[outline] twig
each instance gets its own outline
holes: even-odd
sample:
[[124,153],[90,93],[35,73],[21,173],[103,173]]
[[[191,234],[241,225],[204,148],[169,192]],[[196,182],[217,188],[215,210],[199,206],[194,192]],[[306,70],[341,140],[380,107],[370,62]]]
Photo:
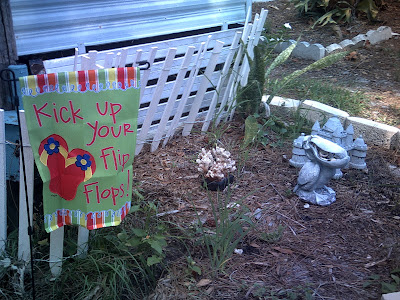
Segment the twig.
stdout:
[[288,219],[289,220],[290,220],[295,223],[302,227],[303,228],[307,229],[306,228],[306,227],[300,223],[288,217],[277,211],[276,212],[276,213]]
[[239,270],[235,270],[229,275],[229,279],[232,281],[233,281],[232,276],[232,275],[238,271]]
[[285,199],[274,186],[272,183],[269,183],[269,184],[274,190],[281,198],[282,200],[286,200]]
[[296,236],[298,235],[296,233],[293,229],[293,228],[284,221],[282,222],[284,222],[286,226],[288,226],[290,230],[291,230],[295,237]]
[[388,254],[386,257],[380,260],[375,262],[371,262],[364,265],[365,268],[369,268],[386,261],[390,257],[393,247],[390,247]]

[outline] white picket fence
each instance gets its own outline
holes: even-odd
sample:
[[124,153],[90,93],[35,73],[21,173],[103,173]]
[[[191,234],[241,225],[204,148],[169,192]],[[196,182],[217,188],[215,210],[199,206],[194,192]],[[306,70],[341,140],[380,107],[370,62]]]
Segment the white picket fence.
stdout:
[[[267,10],[262,10],[260,14],[256,14],[252,24],[248,13],[245,25],[240,31],[233,29],[212,33],[105,51],[91,51],[80,55],[77,49],[74,56],[51,60],[43,62],[47,73],[117,67],[123,67],[127,65],[140,66],[144,60],[150,63],[150,68],[141,72],[141,97],[138,118],[138,126],[136,154],[140,152],[146,143],[151,144],[151,151],[155,151],[163,140],[163,146],[174,135],[178,128],[182,128],[182,135],[189,135],[196,122],[202,122],[202,132],[207,131],[212,120],[218,123],[233,116],[235,104],[235,94],[239,85],[243,86],[247,84],[247,79],[250,68],[248,58],[253,58],[253,47],[257,45],[267,16]],[[2,160],[0,166],[0,253],[4,252],[7,235],[5,156],[4,111],[0,110],[0,156]],[[30,255],[24,185],[22,175],[20,179],[19,228],[18,259],[29,263]],[[24,115],[24,111],[20,111],[27,178],[29,210],[32,215],[33,208],[33,175],[34,165],[32,149],[30,147]],[[50,233],[50,247],[49,264],[53,276],[59,275],[62,269],[63,253],[64,227]],[[85,255],[88,248],[89,231],[80,226],[78,236],[78,243],[77,255]]]

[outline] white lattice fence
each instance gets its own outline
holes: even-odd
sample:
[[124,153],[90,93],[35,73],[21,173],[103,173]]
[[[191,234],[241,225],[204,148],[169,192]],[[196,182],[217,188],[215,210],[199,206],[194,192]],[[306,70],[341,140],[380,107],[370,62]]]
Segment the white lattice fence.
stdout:
[[[164,146],[180,126],[183,135],[189,135],[195,122],[202,122],[202,131],[206,131],[213,120],[217,123],[233,116],[237,87],[246,85],[250,67],[246,51],[251,60],[253,56],[253,47],[257,45],[267,16],[267,10],[262,10],[260,15],[256,14],[253,23],[249,22],[250,17],[249,13],[244,27],[239,32],[235,29],[171,40],[111,50],[81,54],[76,50],[75,56],[51,60],[43,62],[47,73],[118,67],[129,65],[140,66],[145,61],[150,62],[150,68],[141,72],[141,97],[138,118],[137,155],[142,149],[144,144],[151,143],[151,151],[155,151],[163,140]],[[50,233],[50,252],[49,261],[52,273],[55,277],[62,271],[64,227]],[[20,223],[18,252],[20,260],[29,261],[30,256],[26,214],[25,191],[20,188]],[[33,199],[33,156],[24,120],[24,112],[21,110],[22,136],[25,148],[29,206],[32,213]],[[4,242],[6,238],[6,205],[1,193],[5,192],[5,171],[0,168],[0,253],[5,247]],[[78,235],[78,245],[77,256],[86,254],[89,234],[87,229],[80,227]],[[5,139],[0,127],[0,155],[4,149]],[[0,110],[0,120],[3,127],[2,114]],[[23,187],[23,178],[19,186]]]

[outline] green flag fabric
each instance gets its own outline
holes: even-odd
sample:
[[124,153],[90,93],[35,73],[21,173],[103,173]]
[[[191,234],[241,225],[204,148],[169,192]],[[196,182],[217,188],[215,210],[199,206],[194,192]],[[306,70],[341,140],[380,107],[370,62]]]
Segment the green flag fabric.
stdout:
[[43,181],[43,203],[45,228],[48,233],[65,225],[80,225],[90,230],[110,226],[118,226],[130,209],[132,192],[132,165],[135,153],[137,121],[140,94],[139,85],[139,68],[128,67],[109,69],[56,73],[22,77],[20,81],[27,127],[36,165]]

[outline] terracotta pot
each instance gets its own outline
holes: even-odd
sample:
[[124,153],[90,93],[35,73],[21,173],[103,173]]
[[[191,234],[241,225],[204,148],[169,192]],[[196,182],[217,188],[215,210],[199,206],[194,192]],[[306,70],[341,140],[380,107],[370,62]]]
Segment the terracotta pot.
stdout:
[[220,190],[221,191],[225,189],[229,184],[234,182],[234,176],[230,174],[228,175],[230,176],[226,177],[220,181],[213,181],[207,178],[204,178],[203,181],[202,185],[209,190],[214,191]]

